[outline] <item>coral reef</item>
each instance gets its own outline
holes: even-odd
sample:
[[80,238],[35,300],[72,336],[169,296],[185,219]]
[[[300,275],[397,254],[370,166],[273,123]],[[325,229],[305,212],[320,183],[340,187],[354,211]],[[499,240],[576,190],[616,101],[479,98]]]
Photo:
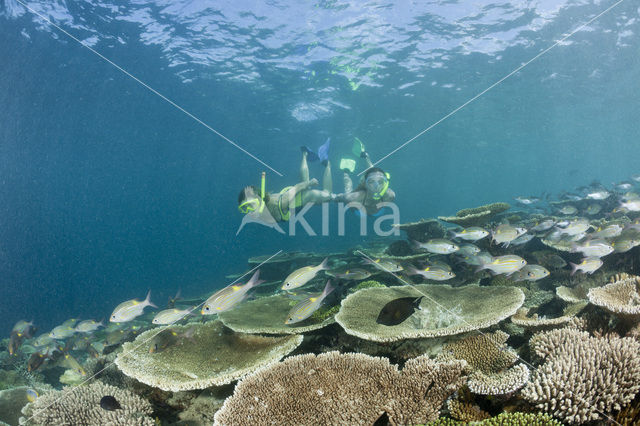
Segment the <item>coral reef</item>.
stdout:
[[[199,389],[230,383],[261,366],[274,362],[291,352],[302,342],[303,337],[298,335],[278,337],[257,336],[231,332],[225,329],[221,322],[217,320],[203,324],[180,326],[160,327],[143,333],[133,342],[124,344],[122,352],[116,358],[116,364],[123,373],[143,383],[163,390],[172,391]],[[149,341],[162,330],[169,328],[178,332],[185,332],[193,327],[196,328],[191,338],[185,338],[161,351],[153,353],[149,352]]]
[[464,402],[454,399],[447,400],[447,407],[451,416],[455,419],[464,422],[475,422],[490,418],[490,415],[486,412],[482,410],[476,405],[469,402]]
[[[22,410],[23,415],[20,419],[20,425],[113,425],[132,426],[137,425],[154,426],[155,422],[148,415],[152,413],[152,408],[149,402],[125,390],[98,382],[87,385],[50,392],[39,397],[33,402],[26,405]],[[113,396],[119,402],[121,409],[110,411],[101,408],[100,403],[101,398],[108,395]]]
[[416,424],[437,419],[442,403],[464,383],[463,371],[466,364],[463,360],[438,364],[427,357],[418,357],[407,362],[401,372],[385,358],[376,358],[361,354],[341,354],[337,352],[330,352],[319,355],[307,354],[290,357],[280,362],[261,369],[241,380],[236,387],[233,396],[227,399],[222,408],[215,416],[215,425],[249,424],[256,425],[273,424],[317,425],[372,424],[385,412],[392,424]]
[[[491,326],[513,315],[525,300],[521,290],[509,287],[481,287],[472,285],[456,288],[446,285],[416,285],[381,288],[368,288],[349,295],[342,301],[340,310],[335,318],[347,333],[364,339],[382,342],[388,342],[411,338],[444,336],[458,334]],[[397,298],[406,297],[418,297],[422,295],[428,295],[422,299],[420,309],[401,324],[393,326],[378,324],[376,320],[382,307],[387,303]]]
[[455,216],[447,217],[439,216],[438,219],[442,221],[455,224],[466,227],[473,226],[480,226],[488,222],[492,217],[509,209],[510,207],[509,203],[498,202],[473,208],[469,208],[458,211]]
[[442,238],[446,235],[446,230],[438,220],[434,219],[422,219],[417,222],[393,225],[406,232],[408,239],[418,241],[425,241],[434,238]]
[[12,425],[18,425],[21,410],[29,401],[27,391],[30,389],[35,390],[39,395],[54,389],[48,385],[44,385],[31,388],[26,386],[22,386],[14,388],[6,389],[0,391],[0,425],[4,423]]
[[518,359],[517,354],[505,344],[510,335],[500,331],[492,333],[470,335],[456,342],[447,344],[443,348],[443,352],[436,359],[441,360],[461,359],[467,362],[471,371],[467,384],[472,393],[490,395],[499,395],[511,393],[525,385],[529,377],[529,371],[525,364],[513,365]]
[[551,328],[565,326],[574,320],[579,311],[585,307],[587,303],[583,302],[570,305],[564,310],[563,315],[553,318],[541,317],[536,313],[529,315],[529,309],[525,308],[520,308],[516,314],[511,317],[511,320],[515,325],[529,329],[536,330],[548,329]]
[[600,420],[625,406],[633,399],[640,388],[640,343],[630,338],[621,338],[613,336],[592,337],[587,332],[566,328],[536,334],[530,341],[531,348],[535,354],[543,359],[544,363],[535,370],[530,381],[522,391],[522,395],[539,409],[550,413],[556,417],[572,423]]
[[271,296],[262,297],[239,305],[233,309],[219,314],[219,318],[224,325],[237,332],[244,333],[283,334],[299,334],[324,327],[334,322],[332,314],[325,318],[311,317],[298,323],[287,325],[285,321],[294,301],[285,294],[280,294]]
[[[563,426],[561,422],[554,419],[549,414],[536,413],[506,412],[491,418],[477,422],[471,423],[475,426]],[[428,423],[425,426],[465,426],[469,424],[468,422],[461,422],[447,418],[441,418],[436,421]]]
[[588,298],[590,303],[603,308],[617,315],[625,316],[640,317],[640,295],[638,288],[640,281],[640,277],[634,276],[626,276],[602,287],[592,288],[588,291]]

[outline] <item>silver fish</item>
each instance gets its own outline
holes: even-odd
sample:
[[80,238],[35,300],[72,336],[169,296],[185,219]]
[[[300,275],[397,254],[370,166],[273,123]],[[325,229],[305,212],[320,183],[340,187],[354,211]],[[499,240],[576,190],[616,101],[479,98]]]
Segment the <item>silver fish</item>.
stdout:
[[501,244],[506,247],[514,240],[527,232],[526,229],[512,226],[508,224],[501,224],[492,231],[492,241],[497,244]]
[[291,309],[285,321],[285,324],[293,324],[304,320],[311,316],[314,312],[318,310],[323,301],[334,289],[331,284],[328,280],[322,293],[311,296],[300,302]]
[[521,280],[532,281],[536,281],[544,278],[550,275],[550,273],[547,269],[542,266],[533,264],[528,264],[514,274],[517,281],[523,281]]
[[374,260],[364,259],[364,263],[374,266],[378,269],[385,272],[393,272],[391,273],[399,272],[403,270],[403,268],[400,264],[389,259],[376,259]]
[[577,208],[571,205],[567,205],[558,210],[560,211],[559,212],[565,215],[572,215],[576,213],[577,213]]
[[418,269],[414,267],[408,267],[406,272],[410,275],[420,275],[426,279],[431,280],[439,281],[443,281],[448,280],[455,277],[455,273],[449,270],[444,269],[440,267],[434,266],[428,266],[423,269]]
[[600,258],[596,257],[585,257],[580,264],[575,264],[570,262],[571,268],[571,275],[574,275],[577,271],[581,271],[585,273],[592,274],[598,269],[602,266],[603,262]]
[[76,332],[85,333],[90,333],[96,330],[100,327],[104,326],[103,321],[97,322],[94,320],[84,320],[86,321],[82,321],[76,325],[75,330]]
[[572,247],[571,252],[581,252],[586,257],[602,257],[607,255],[613,252],[614,248],[610,244],[603,240],[598,239],[587,241],[581,244],[574,244]]
[[453,253],[459,250],[459,246],[448,240],[444,239],[431,239],[423,243],[415,241],[414,244],[414,247],[424,249],[431,253],[438,254],[448,254]]
[[526,260],[516,255],[504,255],[502,256],[498,256],[493,258],[491,262],[487,263],[481,264],[477,270],[478,271],[486,269],[490,270],[496,274],[505,274],[509,275],[521,269],[527,264]]
[[172,324],[180,320],[189,314],[194,308],[190,308],[182,310],[172,308],[161,311],[153,318],[152,323],[158,325],[163,325]]
[[536,224],[536,225],[531,228],[531,231],[538,232],[543,232],[548,230],[552,228],[556,223],[553,219],[547,219],[541,222],[537,223]]
[[489,235],[489,232],[484,229],[480,227],[469,227],[457,232],[452,230],[452,237],[461,239],[467,241],[477,241]]
[[233,284],[222,289],[215,293],[206,300],[201,311],[201,315],[211,315],[229,310],[239,303],[247,297],[247,292],[252,288],[264,282],[265,281],[259,280],[259,270],[257,270],[246,284]]
[[586,198],[596,200],[604,200],[608,198],[611,194],[607,191],[603,189],[599,190],[596,190],[592,191],[587,194],[586,193]]
[[150,301],[150,290],[145,299],[141,302],[135,299],[133,299],[123,302],[116,307],[112,314],[110,318],[110,322],[127,322],[132,320],[138,316],[142,315],[144,308],[148,306],[156,308],[158,307]]
[[298,269],[287,276],[284,281],[282,288],[284,290],[289,290],[297,288],[302,286],[306,284],[316,276],[320,271],[328,269],[328,260],[326,257],[319,265],[315,266],[306,266]]
[[54,327],[49,334],[49,338],[50,337],[54,339],[66,339],[76,333],[75,328],[66,326],[64,325],[59,325],[61,326]]
[[583,218],[579,218],[568,223],[566,227],[562,228],[557,228],[560,234],[565,234],[573,236],[579,234],[586,232],[591,226],[588,220]]
[[597,230],[590,235],[597,238],[613,238],[619,236],[622,232],[624,228],[621,224],[611,224],[604,227],[604,228],[600,227],[596,229]]

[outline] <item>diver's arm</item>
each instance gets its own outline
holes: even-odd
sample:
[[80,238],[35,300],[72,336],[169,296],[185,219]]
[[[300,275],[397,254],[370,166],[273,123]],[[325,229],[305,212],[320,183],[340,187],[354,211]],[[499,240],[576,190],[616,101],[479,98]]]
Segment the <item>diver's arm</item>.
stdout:
[[336,194],[335,198],[334,199],[335,202],[340,202],[348,204],[348,203],[355,202],[362,202],[363,197],[364,193],[361,191],[356,191],[354,192],[344,193],[340,194]]
[[369,154],[365,151],[363,151],[361,155],[362,159],[363,157],[365,161],[367,166],[367,169],[374,167],[374,166],[370,159]]
[[383,201],[386,202],[393,202],[395,199],[396,195],[394,191],[392,189],[388,188],[383,197]]

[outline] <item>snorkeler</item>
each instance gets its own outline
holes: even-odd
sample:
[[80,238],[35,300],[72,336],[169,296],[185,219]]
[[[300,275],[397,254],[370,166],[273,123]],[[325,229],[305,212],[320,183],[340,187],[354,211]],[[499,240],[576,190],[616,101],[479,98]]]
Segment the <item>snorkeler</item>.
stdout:
[[[328,156],[329,138],[324,144],[319,148],[317,154],[306,147],[302,147],[302,161],[300,167],[300,176],[301,182],[293,186],[286,187],[276,194],[270,193],[265,190],[265,172],[262,173],[261,188],[259,189],[254,186],[248,186],[242,189],[238,198],[238,210],[245,215],[251,215],[253,220],[268,225],[289,220],[291,211],[310,204],[319,204],[332,200],[332,187],[331,168]],[[307,162],[308,156],[310,161],[321,160],[325,167],[323,177],[323,189],[310,189],[319,184],[317,179],[309,179],[309,171]]]
[[395,201],[395,192],[389,188],[389,183],[390,175],[378,167],[374,167],[364,147],[364,144],[357,138],[355,138],[353,152],[366,161],[367,169],[362,179],[357,188],[353,189],[353,184],[349,173],[354,171],[355,167],[355,161],[351,159],[345,158],[341,159],[340,167],[343,172],[343,176],[345,191],[343,194],[337,194],[333,200],[337,202],[354,203],[362,205],[368,215],[379,215],[383,206],[382,203]]

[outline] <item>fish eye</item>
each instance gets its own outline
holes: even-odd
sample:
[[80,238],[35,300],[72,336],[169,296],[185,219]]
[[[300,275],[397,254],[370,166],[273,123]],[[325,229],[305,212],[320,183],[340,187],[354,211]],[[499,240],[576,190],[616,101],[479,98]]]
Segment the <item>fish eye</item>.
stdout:
[[209,311],[210,309],[210,307],[209,306],[205,306],[204,309],[205,311]]

